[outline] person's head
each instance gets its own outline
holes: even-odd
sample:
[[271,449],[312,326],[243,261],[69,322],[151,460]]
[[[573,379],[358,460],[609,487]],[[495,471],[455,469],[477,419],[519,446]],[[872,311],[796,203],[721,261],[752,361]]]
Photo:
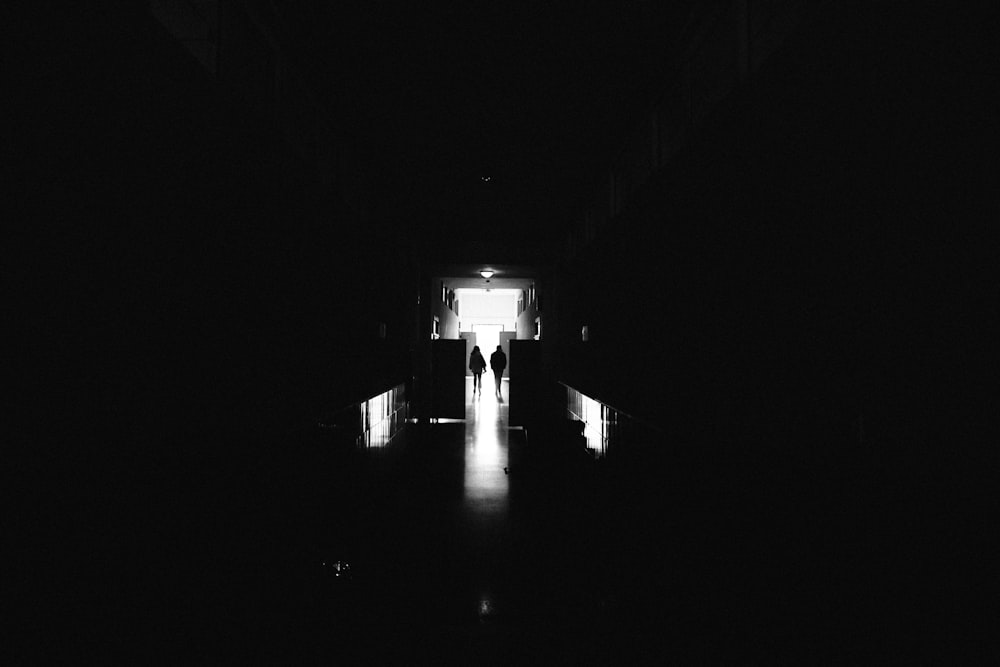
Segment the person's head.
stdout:
[[480,350],[479,346],[477,345],[473,348],[472,352],[475,353],[479,352]]
[[498,344],[496,349],[498,350],[496,351],[502,351],[502,345]]

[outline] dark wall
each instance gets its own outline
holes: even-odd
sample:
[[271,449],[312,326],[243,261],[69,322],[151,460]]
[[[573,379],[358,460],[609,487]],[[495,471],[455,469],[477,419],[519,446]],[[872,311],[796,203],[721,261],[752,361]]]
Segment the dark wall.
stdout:
[[[101,563],[107,576],[125,582],[141,568],[185,568],[199,561],[189,549],[201,548],[206,563],[219,554],[254,553],[236,548],[223,527],[268,503],[281,450],[289,446],[288,432],[312,424],[319,413],[378,392],[407,378],[415,291],[397,279],[410,257],[391,235],[371,231],[338,185],[322,178],[315,155],[290,141],[280,122],[298,101],[275,93],[281,86],[250,86],[241,78],[213,78],[157,23],[138,8],[115,13],[68,8],[25,27],[14,108],[17,131],[11,155],[20,210],[13,220],[24,238],[12,273],[23,298],[25,374],[18,384],[29,405],[19,422],[28,454],[31,495],[22,525],[74,545],[74,563]],[[78,565],[60,573],[88,604],[114,597]],[[378,322],[386,323],[387,339],[378,338]]]
[[[245,82],[211,78],[160,26],[140,13],[102,22],[93,18],[63,45],[77,47],[47,69],[56,80],[47,82],[39,141],[29,147],[25,170],[27,205],[38,243],[48,251],[47,310],[81,352],[91,346],[91,354],[73,356],[98,360],[87,375],[94,379],[114,373],[123,387],[133,381],[217,413],[215,399],[231,403],[231,409],[262,396],[301,417],[315,408],[304,400],[341,401],[363,398],[368,389],[351,370],[408,344],[409,290],[390,270],[410,261],[404,249],[388,234],[366,230],[361,212],[349,206],[337,187],[324,185],[315,157],[283,135],[279,111],[299,100],[252,96]],[[376,370],[378,389],[399,379]],[[378,322],[387,322],[388,343],[378,339]],[[183,400],[172,389],[186,387]]]
[[[561,373],[572,384],[618,407],[660,421],[675,442],[774,448],[816,461],[873,461],[913,475],[939,476],[974,468],[987,450],[987,415],[995,411],[995,396],[985,392],[980,357],[995,326],[995,309],[986,303],[990,263],[984,248],[986,211],[997,208],[981,167],[990,138],[984,103],[986,40],[974,17],[884,6],[863,10],[830,8],[827,15],[788,38],[752,80],[720,104],[688,137],[686,146],[625,206],[616,224],[599,230],[597,240],[558,275],[557,293]],[[590,325],[591,343],[578,342],[581,324]]]

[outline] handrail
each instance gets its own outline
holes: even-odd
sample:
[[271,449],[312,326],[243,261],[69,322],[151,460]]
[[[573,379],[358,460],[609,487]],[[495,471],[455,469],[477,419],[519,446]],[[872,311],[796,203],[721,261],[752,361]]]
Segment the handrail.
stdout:
[[564,382],[557,380],[557,384],[561,385],[565,388],[569,390],[575,391],[589,398],[642,425],[650,429],[659,433],[664,433],[661,428],[645,419],[636,416],[604,401]]
[[[588,395],[561,381],[556,382],[567,390],[566,412],[569,417],[581,421],[584,425],[583,434],[586,439],[588,449],[592,451],[597,458],[604,458],[616,450],[627,451],[641,449],[649,440],[649,436],[663,436],[663,431],[647,422]],[[596,416],[591,414],[596,409]]]
[[361,401],[350,404],[329,413],[329,417],[320,421],[321,428],[336,429],[349,437],[353,437],[355,444],[360,448],[382,447],[388,444],[403,427],[409,414],[409,402],[406,398],[406,383],[400,383],[382,392],[373,395]]

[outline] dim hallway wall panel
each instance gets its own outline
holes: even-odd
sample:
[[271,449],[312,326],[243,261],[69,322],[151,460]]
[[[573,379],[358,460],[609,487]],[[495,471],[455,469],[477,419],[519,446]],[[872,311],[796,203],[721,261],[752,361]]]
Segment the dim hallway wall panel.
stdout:
[[[169,631],[151,622],[161,609],[181,600],[184,591],[167,583],[204,581],[223,569],[249,567],[263,557],[262,535],[235,529],[266,506],[286,507],[293,491],[282,486],[283,454],[299,443],[288,435],[324,411],[397,384],[407,373],[407,284],[375,275],[409,260],[397,241],[372,246],[351,206],[322,187],[314,166],[281,140],[269,109],[215,82],[198,62],[152,18],[141,12],[114,14],[76,6],[27,28],[25,95],[14,95],[19,128],[10,156],[19,179],[21,226],[27,233],[24,276],[32,276],[24,318],[31,369],[23,385],[28,399],[20,434],[32,445],[24,466],[25,480],[36,489],[17,512],[25,560],[35,559],[39,629],[59,621],[45,610],[62,600],[83,631],[92,619],[119,617],[124,609],[146,609],[123,620],[134,638]],[[61,553],[71,543],[74,556],[58,568],[48,568],[46,554]],[[387,322],[388,339],[377,340],[378,322]],[[140,598],[158,600],[154,609],[137,603]]]
[[[615,224],[599,229],[595,242],[561,268],[554,299],[564,373],[608,402],[669,423],[678,441],[704,443],[752,441],[819,463],[885,467],[906,477],[948,480],[977,471],[985,453],[987,398],[981,391],[981,374],[967,355],[982,346],[987,325],[979,296],[989,263],[974,238],[982,238],[981,213],[995,205],[979,169],[986,145],[983,53],[989,50],[971,12],[939,16],[922,5],[905,12],[882,5],[857,12],[826,6],[824,17],[783,38],[749,84],[716,108],[682,150],[627,201]],[[579,326],[590,324],[592,342],[579,342]],[[965,35],[960,49],[947,38]],[[962,441],[950,449],[948,432]]]

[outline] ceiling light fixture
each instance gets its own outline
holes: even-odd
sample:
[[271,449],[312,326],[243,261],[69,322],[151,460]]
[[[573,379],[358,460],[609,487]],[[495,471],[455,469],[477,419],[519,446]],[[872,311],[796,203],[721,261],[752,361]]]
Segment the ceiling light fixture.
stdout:
[[495,272],[491,270],[482,270],[481,269],[480,274],[483,278],[487,280],[493,276]]

